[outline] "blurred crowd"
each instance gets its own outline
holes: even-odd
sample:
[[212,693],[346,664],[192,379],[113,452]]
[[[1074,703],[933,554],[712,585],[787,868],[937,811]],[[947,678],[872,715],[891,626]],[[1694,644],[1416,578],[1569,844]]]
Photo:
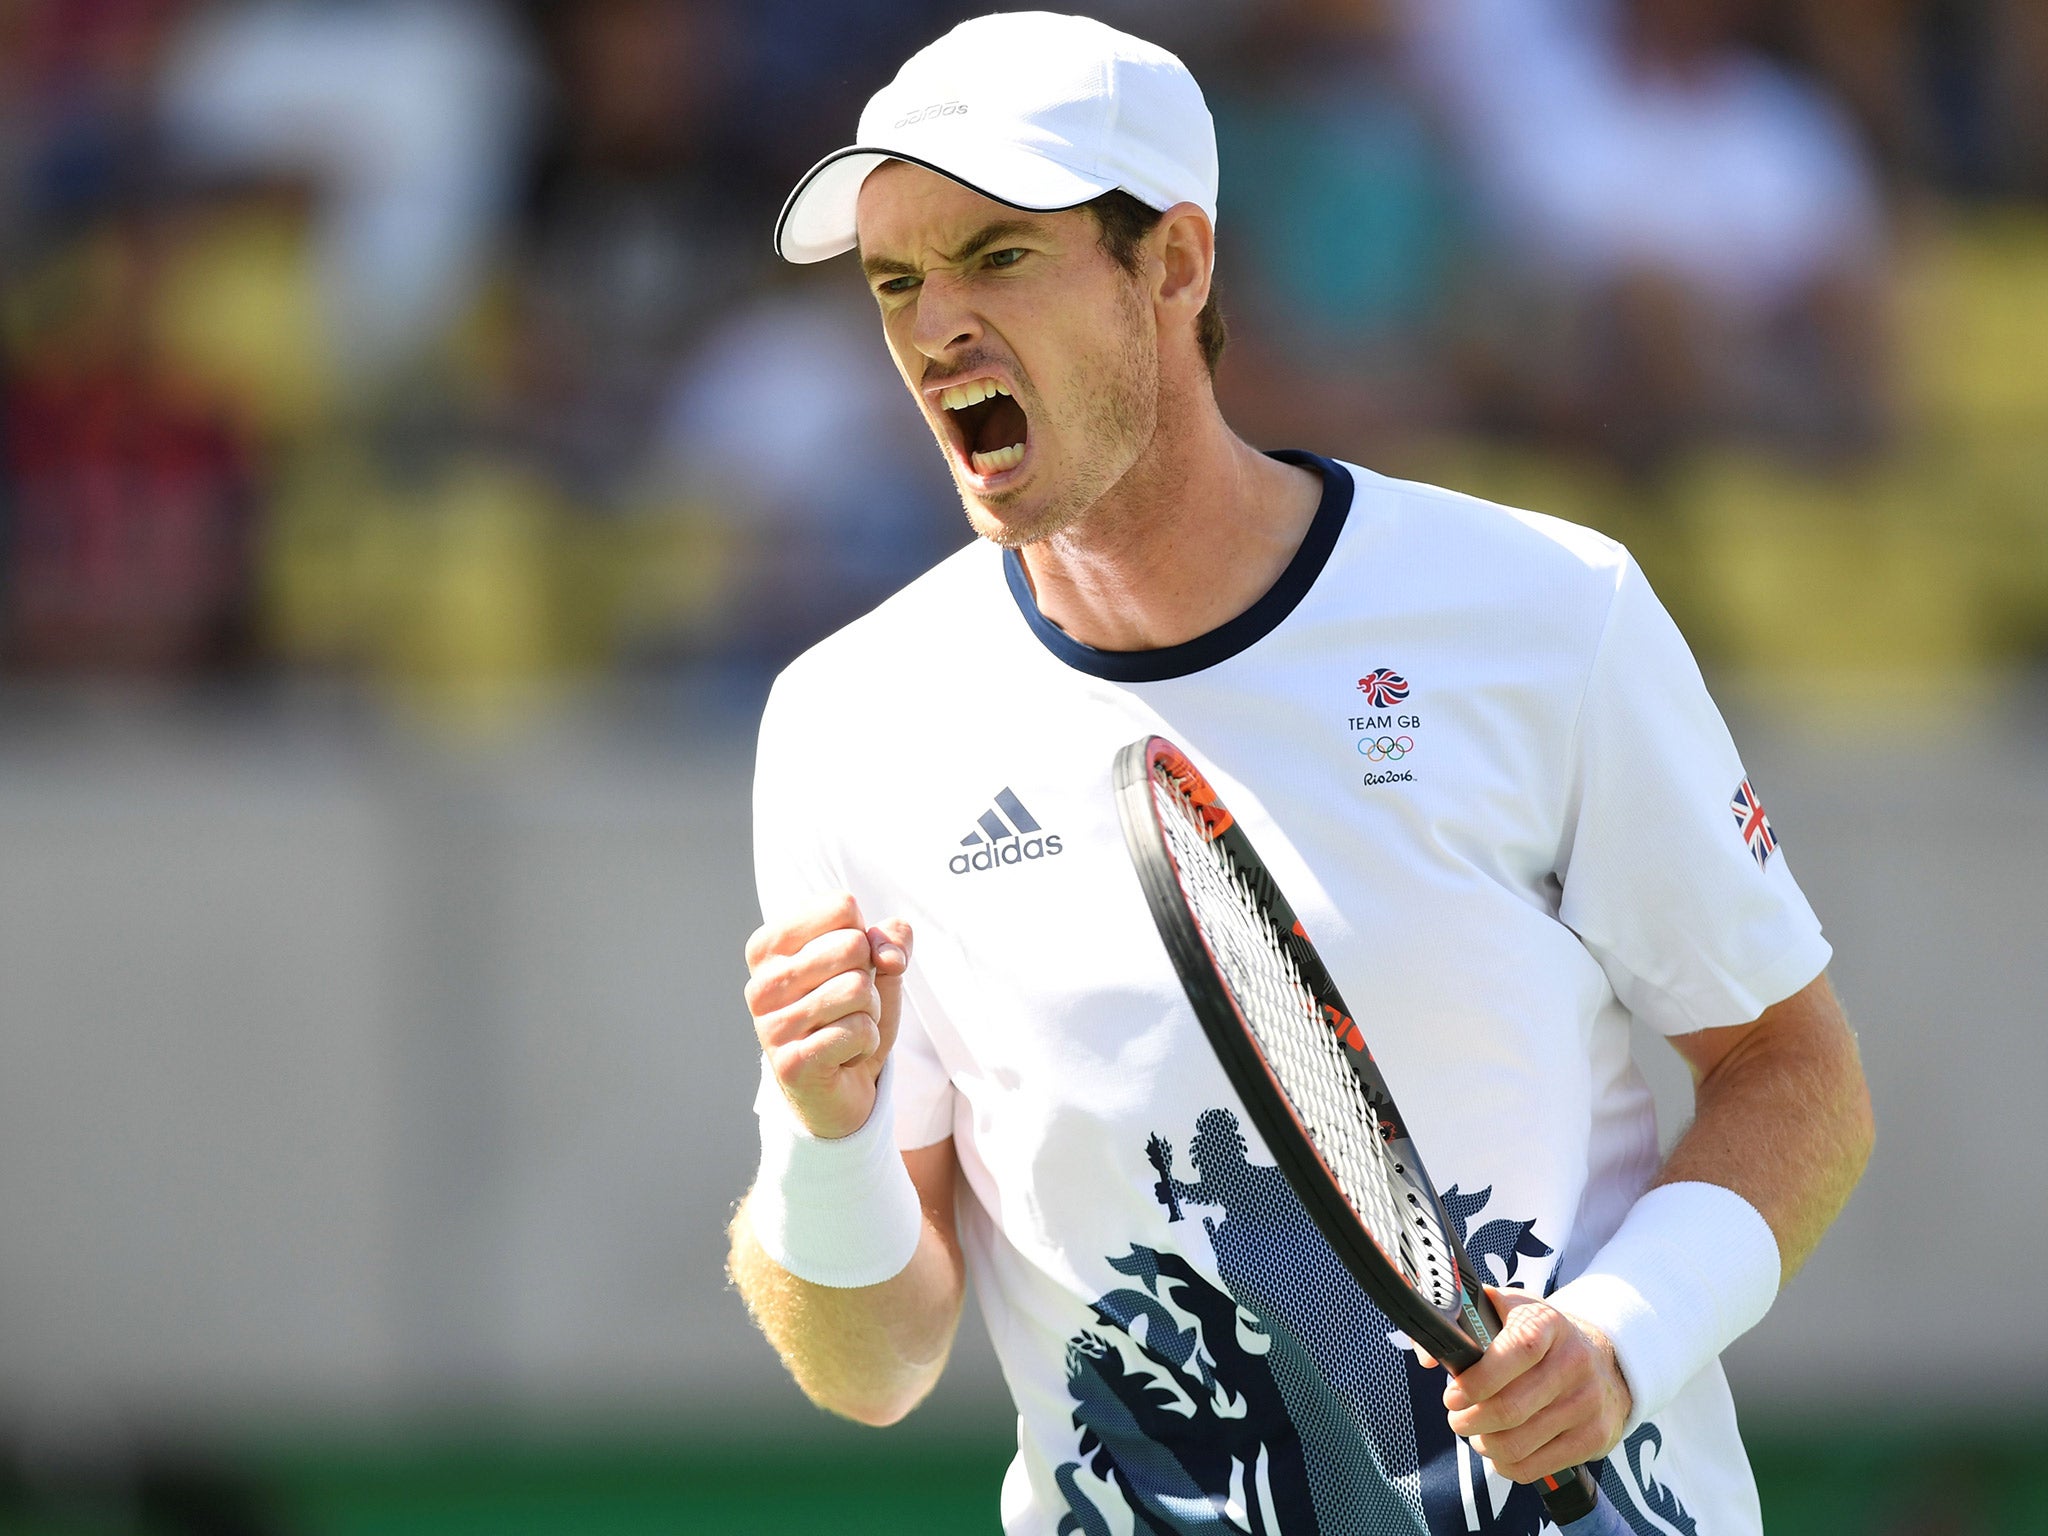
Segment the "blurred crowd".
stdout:
[[[893,0],[0,0],[0,676],[217,680],[328,676],[472,697],[621,672],[758,679],[968,537],[940,461],[887,362],[860,282],[840,264],[795,271],[773,260],[767,236],[782,195],[813,159],[849,140],[861,103],[909,51],[982,5]],[[1915,430],[1898,339],[1903,241],[1963,208],[2038,209],[2048,200],[2048,5],[2012,0],[1125,0],[1084,8],[1181,51],[1208,90],[1222,150],[1219,274],[1233,338],[1220,381],[1228,416],[1263,446],[1307,446],[1401,469],[1446,443],[1497,444],[1586,467],[1643,504],[1715,446],[1851,477]]]

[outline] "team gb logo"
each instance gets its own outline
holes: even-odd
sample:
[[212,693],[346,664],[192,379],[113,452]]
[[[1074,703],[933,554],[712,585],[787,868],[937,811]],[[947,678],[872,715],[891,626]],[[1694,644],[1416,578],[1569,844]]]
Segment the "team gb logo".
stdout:
[[1372,708],[1386,708],[1406,699],[1409,693],[1409,686],[1405,678],[1388,668],[1379,668],[1358,680],[1357,686]]

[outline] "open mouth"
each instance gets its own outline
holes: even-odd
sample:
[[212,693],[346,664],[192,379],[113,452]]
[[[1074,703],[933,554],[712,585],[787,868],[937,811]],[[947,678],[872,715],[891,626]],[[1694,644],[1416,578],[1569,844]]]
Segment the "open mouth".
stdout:
[[1012,469],[1022,462],[1028,437],[1028,417],[1003,383],[991,378],[979,378],[940,391],[938,398],[957,451],[976,475],[987,479]]

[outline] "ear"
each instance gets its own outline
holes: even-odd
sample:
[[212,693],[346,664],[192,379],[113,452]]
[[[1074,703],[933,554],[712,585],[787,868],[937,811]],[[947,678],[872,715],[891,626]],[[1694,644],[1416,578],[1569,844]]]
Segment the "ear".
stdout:
[[1197,205],[1185,201],[1167,209],[1149,237],[1159,266],[1153,295],[1163,331],[1177,324],[1191,328],[1208,299],[1214,262],[1214,231],[1209,219]]

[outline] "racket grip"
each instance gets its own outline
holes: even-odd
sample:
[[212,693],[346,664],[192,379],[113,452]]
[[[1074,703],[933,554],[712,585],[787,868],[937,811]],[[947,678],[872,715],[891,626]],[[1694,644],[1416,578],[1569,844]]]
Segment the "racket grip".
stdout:
[[[1607,1536],[1611,1532],[1627,1536],[1627,1527],[1621,1523],[1610,1505],[1602,1505],[1597,1484],[1587,1466],[1581,1465],[1556,1474],[1554,1484],[1547,1478],[1540,1497],[1552,1521],[1570,1536]],[[1597,1512],[1604,1512],[1605,1519],[1588,1519]]]
[[[1552,1521],[1570,1536],[1628,1536],[1630,1532],[1610,1505],[1602,1502],[1596,1479],[1586,1466],[1580,1464],[1543,1479],[1541,1499]],[[1465,1263],[1460,1265],[1469,1311],[1467,1319],[1483,1352],[1501,1325],[1499,1314],[1483,1285]]]
[[[1546,1510],[1559,1525],[1561,1536],[1634,1536],[1635,1531],[1610,1500],[1600,1495],[1589,1468],[1583,1465],[1572,1470],[1578,1480],[1585,1485],[1586,1512],[1579,1515],[1566,1514],[1547,1492],[1544,1501]],[[1566,1489],[1574,1494],[1573,1505],[1577,1504],[1579,1491],[1568,1484]]]

